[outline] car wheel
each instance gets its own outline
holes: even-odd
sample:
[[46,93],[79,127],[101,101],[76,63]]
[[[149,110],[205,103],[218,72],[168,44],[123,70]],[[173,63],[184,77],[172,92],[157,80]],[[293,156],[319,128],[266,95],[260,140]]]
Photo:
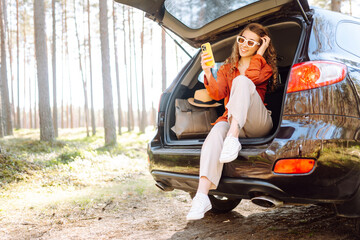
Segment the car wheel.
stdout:
[[[214,195],[209,195],[209,199],[210,199],[212,205],[212,209],[210,211],[217,214],[230,212],[232,210],[239,204],[242,199],[236,198],[229,198],[224,196]],[[191,198],[194,198],[195,195],[196,194],[191,192],[190,194]]]
[[235,208],[240,202],[243,199],[233,198],[229,198],[224,196],[214,195],[209,195],[209,196],[212,206],[211,212],[216,213],[225,213],[229,212]]

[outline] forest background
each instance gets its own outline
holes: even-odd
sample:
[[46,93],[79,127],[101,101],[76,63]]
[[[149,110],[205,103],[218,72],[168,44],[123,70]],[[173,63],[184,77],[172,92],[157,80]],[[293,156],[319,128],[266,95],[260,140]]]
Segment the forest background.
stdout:
[[[105,127],[105,144],[116,143],[116,133],[134,130],[144,132],[147,126],[155,126],[158,101],[162,91],[170,84],[176,75],[189,58],[161,28],[158,24],[144,17],[144,12],[107,0],[94,1],[84,0],[0,0],[1,34],[1,105],[0,136],[13,135],[13,129],[32,128],[40,128],[40,140],[51,141],[57,137],[58,128],[71,128],[86,127],[87,136],[96,134],[96,127]],[[360,16],[360,2],[353,0],[309,0],[310,5],[316,6],[358,17]],[[172,35],[192,55],[199,51]]]

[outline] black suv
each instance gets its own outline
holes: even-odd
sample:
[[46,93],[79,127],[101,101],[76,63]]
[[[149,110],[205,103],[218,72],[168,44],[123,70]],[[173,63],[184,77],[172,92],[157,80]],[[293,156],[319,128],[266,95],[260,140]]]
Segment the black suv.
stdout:
[[[360,19],[316,8],[310,8],[306,0],[168,0],[115,0],[140,9],[146,12],[147,16],[177,35],[193,47],[199,48],[202,43],[211,42],[216,62],[222,62],[229,56],[236,36],[244,26],[251,22],[256,22],[266,26],[270,31],[272,41],[276,50],[280,83],[275,91],[267,93],[265,101],[272,112],[274,127],[268,136],[261,138],[239,138],[243,148],[236,160],[224,165],[222,176],[218,188],[210,192],[213,210],[219,212],[231,211],[243,199],[250,199],[257,204],[270,207],[283,204],[317,204],[332,206],[339,216],[359,218],[360,214],[360,60]],[[204,138],[178,139],[171,129],[175,122],[175,99],[185,99],[193,97],[195,91],[205,86],[198,80],[202,70],[200,64],[200,50],[184,67],[167,90],[162,94],[158,114],[158,125],[157,134],[148,146],[150,169],[158,187],[165,191],[180,189],[192,194],[197,190],[200,152]],[[221,106],[217,110],[220,115],[225,108]]]

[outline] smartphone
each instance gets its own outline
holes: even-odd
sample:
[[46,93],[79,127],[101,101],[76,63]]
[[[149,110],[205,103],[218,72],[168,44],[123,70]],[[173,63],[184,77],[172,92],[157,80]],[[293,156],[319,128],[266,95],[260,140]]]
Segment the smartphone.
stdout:
[[207,43],[201,45],[201,49],[203,53],[208,53],[211,57],[212,58],[208,58],[206,59],[211,59],[211,61],[207,62],[206,61],[206,65],[211,67],[215,65],[214,57],[213,54],[210,43],[207,42]]

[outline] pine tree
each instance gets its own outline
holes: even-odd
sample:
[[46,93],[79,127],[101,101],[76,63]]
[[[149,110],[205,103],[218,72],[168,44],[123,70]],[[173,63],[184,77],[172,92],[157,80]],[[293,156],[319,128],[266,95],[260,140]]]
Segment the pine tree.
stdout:
[[95,135],[96,133],[95,115],[94,108],[93,86],[93,82],[92,63],[91,39],[90,18],[90,0],[87,0],[88,21],[88,46],[89,54],[89,58],[90,82],[90,91],[91,109],[91,121],[92,131],[92,135]]
[[0,4],[1,4],[0,14],[1,14],[0,18],[1,22],[0,26],[1,28],[1,83],[2,85],[1,90],[3,121],[4,119],[4,134],[7,135],[12,135],[13,133],[12,127],[11,108],[9,97],[9,93],[7,73],[7,66],[6,43],[6,28],[5,30],[6,22],[6,8],[5,1],[1,0]]
[[99,0],[100,16],[100,36],[101,44],[102,66],[103,88],[104,107],[103,116],[104,120],[105,138],[105,145],[114,144],[116,143],[116,128],[114,115],[113,102],[112,87],[110,71],[110,64],[109,45],[108,24],[107,11],[108,13],[107,6],[107,1]]
[[122,114],[121,105],[121,101],[120,84],[119,69],[118,58],[117,39],[117,34],[116,30],[117,22],[117,18],[115,5],[115,1],[113,1],[113,28],[114,44],[114,48],[115,66],[116,76],[117,94],[118,114],[118,134],[120,135],[122,134],[121,127]]
[[52,23],[53,29],[52,48],[52,61],[53,81],[53,120],[55,137],[59,136],[58,135],[58,128],[57,109],[57,90],[56,71],[56,24],[55,5],[55,0],[52,0],[52,18],[53,22]]
[[44,0],[34,0],[34,17],[35,39],[35,47],[37,67],[38,86],[39,92],[39,105],[40,127],[40,140],[47,141],[54,141],[54,131],[51,114],[49,92],[48,69],[47,48],[45,26],[45,13]]

